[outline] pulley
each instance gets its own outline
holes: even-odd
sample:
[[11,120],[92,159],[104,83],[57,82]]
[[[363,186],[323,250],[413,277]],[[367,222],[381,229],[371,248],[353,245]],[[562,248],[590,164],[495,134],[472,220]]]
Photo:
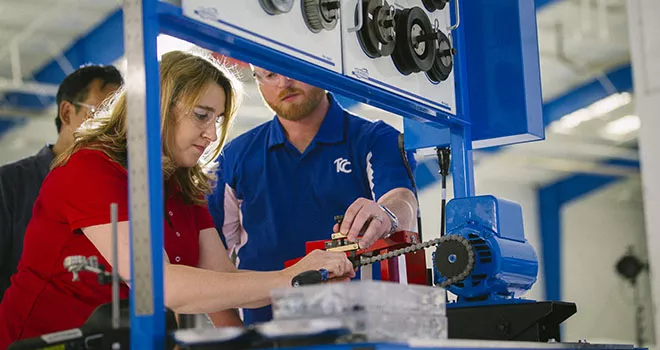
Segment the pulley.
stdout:
[[436,49],[436,37],[430,21],[424,10],[418,7],[414,7],[398,11],[395,16],[396,40],[395,49],[391,56],[396,67],[402,74],[407,75],[422,71],[428,71],[432,67],[435,57]]
[[441,10],[445,7],[449,0],[422,0],[422,2],[425,8],[430,12],[432,12],[436,10]]
[[362,3],[362,9],[356,8],[356,20],[358,17],[358,11],[362,11],[363,24],[357,34],[359,44],[367,56],[371,58],[376,58],[390,55],[394,51],[396,35],[395,26],[395,12],[397,11],[384,0],[371,0],[367,1],[359,1],[358,4]]
[[264,11],[270,15],[277,15],[287,13],[292,9],[295,0],[259,0],[259,3]]
[[312,32],[317,33],[323,30],[330,30],[334,29],[338,22],[340,9],[340,0],[303,0],[301,2],[303,17],[306,25]]
[[430,70],[426,72],[428,78],[434,83],[438,83],[447,79],[452,71],[453,65],[453,56],[455,53],[455,49],[451,47],[451,43],[446,35],[437,29],[436,36],[437,34],[437,41],[435,59]]

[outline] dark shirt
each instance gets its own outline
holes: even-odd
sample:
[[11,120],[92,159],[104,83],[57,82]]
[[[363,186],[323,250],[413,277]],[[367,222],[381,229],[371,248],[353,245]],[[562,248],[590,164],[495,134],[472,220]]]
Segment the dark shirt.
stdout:
[[40,150],[37,154],[0,167],[0,301],[9,286],[11,277],[15,272],[22,253],[24,234],[32,216],[33,207],[40,190],[42,183],[49,171],[51,162],[54,158],[51,148],[48,144]]

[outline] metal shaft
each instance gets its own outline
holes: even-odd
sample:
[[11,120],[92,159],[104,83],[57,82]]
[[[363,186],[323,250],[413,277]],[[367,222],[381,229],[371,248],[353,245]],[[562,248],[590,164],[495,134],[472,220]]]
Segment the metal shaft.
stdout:
[[112,326],[116,331],[120,326],[119,294],[118,253],[118,235],[117,231],[118,211],[118,207],[117,203],[113,203],[110,205],[111,217],[112,239],[112,261],[111,263],[113,272],[112,273]]

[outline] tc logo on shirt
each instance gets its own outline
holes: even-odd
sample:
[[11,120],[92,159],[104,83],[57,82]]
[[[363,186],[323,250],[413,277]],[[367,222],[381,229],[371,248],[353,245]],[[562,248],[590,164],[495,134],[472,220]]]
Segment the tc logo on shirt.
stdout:
[[333,161],[336,166],[336,170],[338,174],[340,172],[345,173],[350,173],[353,171],[350,167],[351,163],[346,159],[340,157]]

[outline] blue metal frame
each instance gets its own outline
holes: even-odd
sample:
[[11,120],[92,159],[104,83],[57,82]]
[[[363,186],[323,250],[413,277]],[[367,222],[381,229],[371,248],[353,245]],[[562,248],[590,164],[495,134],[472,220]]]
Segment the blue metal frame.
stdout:
[[[472,132],[470,122],[470,110],[468,82],[468,57],[464,29],[470,25],[469,21],[465,22],[454,32],[457,55],[455,61],[457,104],[457,114],[454,116],[413,101],[293,57],[183,16],[181,8],[154,0],[142,0],[143,17],[145,65],[147,77],[147,116],[159,115],[158,104],[158,70],[156,62],[155,40],[158,32],[177,37],[227,56],[242,60],[337,93],[354,100],[375,106],[410,119],[450,130],[449,140],[452,150],[452,171],[455,197],[474,196],[474,173],[472,157]],[[136,317],[132,308],[131,324],[132,347],[151,349],[162,347],[164,339],[164,322],[162,313],[156,311],[154,315]],[[152,203],[162,203],[162,180],[160,162],[160,126],[157,118],[147,118],[147,151],[149,178],[149,198]],[[157,258],[162,252],[162,228],[163,214],[158,205],[153,205],[150,220],[152,231],[151,253],[154,265],[153,269],[154,311],[164,308],[163,299],[162,261]],[[467,9],[468,0],[457,0],[463,9]],[[456,14],[452,5],[451,16],[456,24]],[[519,3],[518,11],[524,9]]]
[[537,10],[539,10],[545,7],[550,4],[559,2],[561,0],[534,0],[534,3]]
[[[151,268],[153,299],[153,313],[149,315],[136,315],[136,307],[135,302],[131,302],[131,348],[149,350],[164,349],[166,336],[165,329],[164,302],[163,253],[163,246],[164,212],[162,203],[164,203],[162,166],[162,151],[160,119],[160,87],[159,68],[157,58],[157,37],[159,33],[159,25],[157,20],[156,11],[157,0],[141,0],[142,14],[143,47],[146,90],[145,100],[146,106],[146,157],[147,162],[146,169],[148,176],[148,194],[150,206],[149,217],[151,244]],[[140,93],[139,88],[132,92],[129,87],[127,99]],[[136,300],[136,288],[131,288],[131,301]],[[136,253],[131,244],[131,261],[135,262]],[[135,264],[131,264],[131,279],[134,275]],[[130,171],[131,163],[129,158],[129,189],[131,180]]]
[[160,2],[157,9],[161,33],[177,37],[197,45],[234,58],[239,60],[246,61],[267,69],[277,71],[294,79],[304,81],[310,84],[335,92],[353,100],[371,105],[405,117],[415,119],[421,122],[430,122],[449,127],[455,125],[466,125],[463,115],[459,112],[456,117],[449,115],[442,111],[430,108],[420,103],[406,100],[395,94],[375,87],[355,79],[350,79],[343,75],[323,68],[297,58],[289,56],[273,49],[253,42],[183,16],[181,8],[165,3]]
[[[311,64],[305,61],[291,57],[280,52],[201,23],[183,16],[180,8],[164,3],[158,3],[158,13],[161,33],[177,37],[219,53],[269,69],[322,88],[327,89],[359,102],[366,103],[416,121],[433,124],[440,127],[447,127],[451,129],[452,165],[454,192],[457,197],[474,195],[474,182],[472,158],[472,140],[469,125],[464,121],[469,120],[468,80],[465,67],[467,66],[463,32],[464,24],[455,32],[457,53],[455,62],[457,103],[457,113],[455,117],[438,110],[434,110],[424,105],[404,99],[395,94],[375,88],[362,82]],[[455,24],[455,14],[452,6],[452,17]],[[460,0],[463,8],[465,0]]]
[[[154,0],[143,0],[143,17],[145,64],[147,76],[147,116],[158,115],[158,88],[155,42],[158,32],[181,38],[195,44],[228,56],[274,70],[291,77],[333,91],[360,102],[368,102],[375,106],[412,119],[439,124],[452,130],[454,185],[457,196],[467,196],[474,194],[474,182],[471,155],[471,140],[468,126],[463,118],[468,115],[466,75],[459,73],[457,92],[460,100],[456,117],[429,108],[421,104],[406,100],[394,94],[370,86],[361,82],[308,63],[193,20],[183,16],[181,9],[172,5]],[[132,307],[131,314],[131,342],[133,347],[144,349],[162,348],[164,340],[164,322],[162,313],[137,317]],[[162,203],[162,180],[160,160],[161,147],[159,134],[160,128],[157,118],[147,118],[149,180],[149,194],[151,203]],[[151,212],[153,273],[154,310],[163,310],[163,294],[162,261],[156,258],[162,253],[162,211],[158,205],[154,205]],[[464,66],[465,49],[458,45],[459,57],[456,63],[459,72]],[[457,32],[460,38],[462,31],[460,26]]]
[[465,44],[465,63],[460,74],[469,73],[467,88],[469,92],[470,120],[475,127],[471,130],[475,148],[541,140],[545,137],[543,119],[540,70],[536,18],[536,12],[533,2],[528,0],[512,1],[490,0],[472,0],[461,12],[461,20],[465,25],[464,32],[460,35],[465,39],[456,41],[454,45]]
[[[454,192],[454,198],[465,197],[474,195],[475,191],[472,149],[471,125],[458,125],[450,129],[451,169]],[[465,31],[466,23],[461,26],[454,33],[455,40],[453,44],[457,52],[457,57],[454,61],[455,68],[454,69],[457,111],[457,115],[471,116],[470,109],[470,97],[469,82],[467,70],[467,53],[465,41]],[[451,13],[452,23],[456,23],[456,15],[455,7],[451,6]],[[459,4],[461,8],[465,8],[466,1],[461,0]]]

